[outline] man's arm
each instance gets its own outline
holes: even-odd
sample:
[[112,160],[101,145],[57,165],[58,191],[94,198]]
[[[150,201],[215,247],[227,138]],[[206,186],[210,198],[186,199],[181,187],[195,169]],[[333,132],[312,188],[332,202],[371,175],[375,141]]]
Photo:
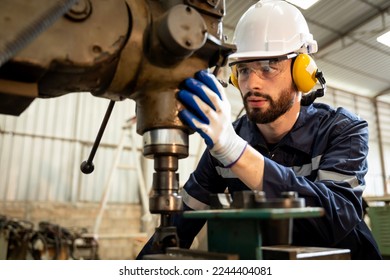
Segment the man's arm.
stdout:
[[[239,179],[248,186],[251,190],[263,190],[264,163],[264,158],[262,154],[261,154],[252,147],[248,145],[241,156],[231,168],[232,172],[236,174]],[[250,176],[247,175],[250,174]]]

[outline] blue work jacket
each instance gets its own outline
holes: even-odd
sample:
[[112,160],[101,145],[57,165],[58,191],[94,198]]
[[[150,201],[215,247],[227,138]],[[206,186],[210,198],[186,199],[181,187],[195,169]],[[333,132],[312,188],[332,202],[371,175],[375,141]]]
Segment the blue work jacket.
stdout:
[[[299,197],[304,198],[307,206],[322,207],[325,211],[325,216],[318,218],[310,218],[294,219],[292,245],[351,249],[351,259],[381,259],[377,245],[369,229],[363,220],[362,197],[365,186],[365,176],[367,172],[368,136],[368,123],[343,108],[335,109],[320,103],[314,103],[308,106],[302,106],[299,117],[290,132],[278,143],[270,148],[257,126],[244,115],[233,123],[236,133],[265,157],[263,187],[267,198],[279,198],[282,192],[292,191],[298,193]],[[211,193],[222,193],[227,189],[233,196],[236,191],[248,190],[247,186],[228,168],[224,168],[206,149],[201,158],[195,171],[191,174],[182,191],[184,210],[202,210],[209,209]],[[178,214],[174,219],[180,241],[180,247],[187,248],[192,244],[194,238],[206,222],[202,219],[187,219]]]

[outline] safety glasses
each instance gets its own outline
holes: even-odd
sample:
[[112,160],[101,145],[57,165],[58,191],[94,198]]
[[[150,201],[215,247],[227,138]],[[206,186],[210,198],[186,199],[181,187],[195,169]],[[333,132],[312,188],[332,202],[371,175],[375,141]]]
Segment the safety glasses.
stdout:
[[237,61],[229,65],[234,66],[238,81],[246,81],[249,77],[252,72],[256,74],[260,78],[264,80],[272,79],[280,73],[284,68],[282,64],[283,61],[293,58],[297,56],[298,55],[294,53],[283,56],[272,58],[267,60],[261,59],[254,59],[242,61]]

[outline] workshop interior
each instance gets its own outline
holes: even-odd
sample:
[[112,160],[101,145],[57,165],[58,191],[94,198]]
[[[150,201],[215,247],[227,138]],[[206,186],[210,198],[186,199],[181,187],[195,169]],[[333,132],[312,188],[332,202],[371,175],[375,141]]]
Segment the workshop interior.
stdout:
[[[294,193],[286,193],[278,200],[266,200],[262,192],[245,192],[232,198],[227,193],[215,196],[212,210],[183,214],[189,218],[207,218],[208,222],[190,249],[180,249],[163,242],[176,237],[175,228],[170,225],[170,215],[181,211],[181,188],[195,167],[205,147],[204,140],[180,121],[175,93],[181,81],[200,70],[210,69],[223,84],[232,107],[232,120],[243,114],[242,99],[236,88],[229,83],[228,57],[237,50],[232,40],[235,26],[241,16],[256,0],[63,0],[0,0],[0,259],[116,260],[134,259],[157,228],[165,254],[152,255],[150,259],[349,259],[349,251],[344,249],[290,246],[293,220],[322,216],[324,209],[305,206],[305,201]],[[369,167],[364,195],[366,221],[373,233],[383,257],[390,259],[390,163],[390,115],[390,2],[386,0],[316,0],[311,7],[301,7],[298,1],[290,1],[302,11],[320,50],[313,55],[327,82],[327,91],[318,101],[349,109],[368,121],[370,134],[368,163]],[[226,234],[234,227],[245,228],[245,237]]]

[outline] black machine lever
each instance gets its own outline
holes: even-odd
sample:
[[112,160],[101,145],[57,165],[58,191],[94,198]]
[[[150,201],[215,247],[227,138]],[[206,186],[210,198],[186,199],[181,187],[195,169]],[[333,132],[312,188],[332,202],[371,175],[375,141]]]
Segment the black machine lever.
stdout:
[[115,101],[111,100],[108,107],[101,125],[96,138],[89,156],[87,160],[82,162],[81,166],[80,167],[81,171],[85,174],[89,174],[93,172],[94,168],[93,159],[96,153],[97,149],[99,145],[105,129],[115,104]]

